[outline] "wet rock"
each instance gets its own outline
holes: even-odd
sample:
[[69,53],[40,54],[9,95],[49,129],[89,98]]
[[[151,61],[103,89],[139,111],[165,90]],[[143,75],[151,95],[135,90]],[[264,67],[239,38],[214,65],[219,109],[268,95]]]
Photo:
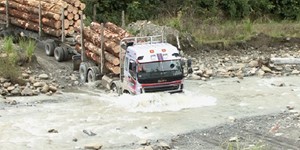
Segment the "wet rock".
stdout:
[[46,74],[40,74],[39,77],[40,79],[45,80],[49,79],[49,76]]
[[2,89],[0,89],[0,95],[5,95],[6,94],[4,90]]
[[49,90],[49,86],[46,84],[42,87],[41,92],[42,93],[47,93]]
[[3,85],[4,88],[9,88],[7,87],[11,86],[11,82],[5,82]]
[[254,60],[250,62],[249,62],[248,66],[252,68],[255,67],[259,67],[259,62],[255,60]]
[[22,78],[25,79],[29,79],[30,75],[29,77],[29,74],[25,73],[22,73]]
[[28,86],[27,86],[22,90],[21,95],[24,96],[33,96],[33,92],[31,88]]
[[278,87],[282,87],[286,86],[285,83],[281,82],[277,82],[273,83],[270,85]]
[[255,75],[257,71],[257,68],[253,68],[249,71],[249,75]]
[[42,87],[47,84],[44,82],[37,82],[32,85],[35,87]]
[[93,150],[100,150],[101,149],[103,145],[96,143],[91,143],[93,144],[88,144],[84,146],[84,149]]
[[48,133],[57,133],[59,132],[55,129],[50,129],[49,128]]
[[271,73],[273,71],[271,69],[263,65],[261,68],[261,70],[267,73]]
[[138,142],[139,144],[144,146],[149,145],[150,145],[150,141],[148,140],[143,139]]
[[75,75],[73,73],[70,77],[70,79],[73,81],[75,81],[79,78]]

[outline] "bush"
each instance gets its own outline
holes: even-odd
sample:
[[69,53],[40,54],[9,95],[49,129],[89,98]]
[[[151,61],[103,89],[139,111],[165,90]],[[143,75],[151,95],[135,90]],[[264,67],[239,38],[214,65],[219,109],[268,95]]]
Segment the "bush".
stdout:
[[34,54],[34,52],[36,48],[36,42],[34,40],[30,39],[28,40],[24,38],[20,38],[19,41],[19,45],[22,50],[25,51],[26,56],[28,59],[30,63],[32,59],[32,57]]
[[11,56],[8,55],[7,57],[2,57],[0,60],[0,76],[11,80],[12,83],[17,84],[24,85],[25,83],[25,81],[19,78],[21,76],[21,72],[20,68],[16,66],[15,62],[12,61]]
[[9,36],[10,37],[5,37],[4,39],[4,43],[3,48],[5,53],[9,54],[13,52],[14,52],[13,49],[13,38]]

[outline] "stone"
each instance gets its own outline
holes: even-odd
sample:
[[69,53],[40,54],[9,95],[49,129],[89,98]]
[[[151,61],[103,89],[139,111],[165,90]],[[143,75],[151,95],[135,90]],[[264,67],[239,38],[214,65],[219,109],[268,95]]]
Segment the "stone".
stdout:
[[263,70],[259,69],[257,72],[257,75],[260,76],[264,76],[265,72]]
[[52,85],[50,85],[49,88],[50,91],[55,92],[57,91],[57,87],[56,87]]
[[30,75],[29,77],[29,74],[25,73],[22,73],[23,80],[24,79],[29,79]]
[[11,86],[7,87],[7,89],[9,92],[15,89],[15,86]]
[[255,75],[257,71],[257,68],[252,68],[249,72],[250,75]]
[[16,86],[10,93],[15,96],[17,96],[21,95],[21,90],[19,86]]
[[145,146],[143,150],[155,150],[150,146]]
[[32,90],[34,96],[35,95],[39,95],[40,91],[39,93],[39,90]]
[[24,96],[33,96],[33,92],[31,88],[28,86],[27,86],[22,90],[21,95]]
[[49,86],[46,84],[42,87],[41,92],[41,93],[45,93],[44,94],[48,92],[49,90]]
[[35,87],[42,87],[47,84],[44,82],[36,82],[32,85]]
[[294,106],[291,106],[289,105],[285,107],[289,110],[293,110],[294,108]]
[[88,144],[84,146],[84,149],[93,150],[100,150],[101,149],[103,145],[95,143],[91,143],[93,144]]
[[47,96],[51,96],[53,94],[52,91],[50,91],[46,93]]
[[283,67],[281,66],[276,66],[275,65],[274,70],[278,71],[282,71],[283,69]]
[[79,85],[79,81],[74,81],[74,85],[77,85],[75,86]]
[[229,140],[229,142],[237,142],[238,141],[238,137],[231,137]]
[[254,60],[250,62],[249,62],[248,66],[252,68],[255,67],[259,67],[259,62],[255,60]]
[[139,144],[145,146],[146,145],[150,145],[150,142],[147,140],[143,139],[139,141]]
[[72,140],[73,142],[77,142],[79,140],[77,138],[73,138]]
[[209,77],[212,76],[213,76],[213,70],[211,69],[207,70],[206,70],[205,74],[209,76]]
[[29,82],[33,84],[37,81],[35,81],[35,77],[31,77],[33,76],[29,77],[29,79],[27,80],[31,81]]
[[40,79],[45,80],[49,79],[49,76],[46,74],[40,74],[39,77]]
[[4,83],[10,81],[8,79],[1,77],[0,79],[0,83]]
[[5,82],[3,85],[4,88],[9,88],[7,87],[11,86],[11,82]]
[[48,133],[57,133],[59,132],[55,129],[50,129],[49,128]]
[[235,122],[236,120],[237,119],[232,116],[230,116],[227,118],[231,121],[229,122]]
[[267,73],[271,73],[272,71],[272,70],[264,65],[261,67],[261,70]]
[[291,74],[296,75],[300,74],[300,71],[296,70],[293,70]]
[[162,149],[166,150],[167,149],[171,149],[171,147],[169,146],[170,145],[165,142],[160,142],[159,144]]

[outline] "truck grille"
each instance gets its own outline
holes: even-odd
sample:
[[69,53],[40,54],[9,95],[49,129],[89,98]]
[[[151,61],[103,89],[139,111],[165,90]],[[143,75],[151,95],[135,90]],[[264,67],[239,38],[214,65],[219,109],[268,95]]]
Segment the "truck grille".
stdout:
[[146,93],[157,92],[170,91],[175,90],[179,90],[179,86],[181,85],[170,85],[166,86],[160,86],[148,87],[144,87],[145,94]]

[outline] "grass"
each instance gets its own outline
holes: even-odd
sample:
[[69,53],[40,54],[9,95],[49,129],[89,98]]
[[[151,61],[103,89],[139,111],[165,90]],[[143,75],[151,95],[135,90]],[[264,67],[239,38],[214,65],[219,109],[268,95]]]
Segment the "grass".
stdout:
[[14,52],[13,49],[14,49],[13,44],[13,38],[10,36],[4,38],[4,42],[3,49],[5,53],[9,54]]
[[28,59],[30,63],[32,58],[32,57],[34,54],[34,52],[36,48],[36,42],[34,40],[30,39],[21,38],[20,40],[19,38],[19,45],[22,50],[25,51],[26,56]]
[[256,35],[256,34],[263,33],[272,37],[300,37],[300,22],[284,21],[278,22],[270,20],[266,20],[262,21],[261,20],[251,21],[250,19],[246,19],[241,21],[223,21],[217,18],[212,17],[205,20],[198,19],[194,19],[190,17],[175,17],[171,18],[166,18],[159,20],[153,21],[160,24],[165,24],[171,27],[174,27],[183,32],[191,33],[195,38],[197,43],[214,43],[218,42],[229,43],[237,41],[244,41]]

